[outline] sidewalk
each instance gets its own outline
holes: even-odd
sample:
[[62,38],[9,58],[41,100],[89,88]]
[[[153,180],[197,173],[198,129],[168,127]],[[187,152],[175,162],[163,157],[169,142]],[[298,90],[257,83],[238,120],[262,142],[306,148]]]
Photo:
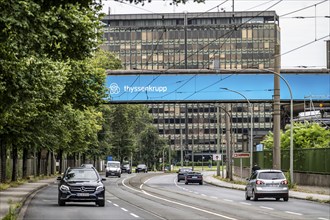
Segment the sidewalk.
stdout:
[[[325,202],[329,203],[330,201],[330,196],[329,189],[327,190],[327,194],[310,193],[318,190],[316,189],[321,187],[305,186],[303,187],[298,187],[297,186],[298,190],[303,188],[304,191],[296,191],[290,190],[289,192],[289,196],[290,198],[303,199],[312,201]],[[204,180],[207,183],[221,187],[229,188],[232,189],[245,190],[245,185],[236,184],[224,181],[222,181],[212,176],[216,174],[214,171],[209,171],[207,172],[203,172]]]
[[27,183],[20,185],[16,187],[11,187],[5,190],[1,191],[0,192],[0,219],[3,219],[9,212],[10,207],[12,204],[13,208],[18,204],[20,208],[22,208],[24,204],[25,201],[38,190],[56,181],[56,178],[49,178],[51,179],[47,179],[41,180],[37,182]]

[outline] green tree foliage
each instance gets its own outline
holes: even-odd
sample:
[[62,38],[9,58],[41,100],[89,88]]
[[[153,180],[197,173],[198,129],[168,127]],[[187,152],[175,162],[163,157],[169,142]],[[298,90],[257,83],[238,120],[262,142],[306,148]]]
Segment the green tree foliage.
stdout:
[[[303,123],[294,123],[293,134],[293,145],[295,149],[304,148],[326,148],[330,146],[330,130],[326,129],[326,128],[321,126],[317,123],[310,123],[307,122]],[[286,128],[285,133],[281,132],[281,149],[290,149],[290,129],[289,124]],[[262,142],[266,149],[273,149],[273,134],[271,131],[264,139]]]
[[139,163],[147,163],[149,167],[154,166],[154,168],[156,168],[160,158],[162,157],[162,151],[165,145],[166,145],[166,141],[165,140],[160,138],[158,132],[157,128],[156,128],[152,125],[148,125],[142,132],[140,136],[140,141],[138,150],[137,154]]
[[[101,39],[101,31],[100,12],[101,4],[97,4],[93,1],[79,0],[59,1],[29,0],[0,0],[0,130],[1,158],[6,158],[6,146],[13,146],[13,153],[26,146],[37,151],[46,148],[53,151],[60,150],[65,150],[74,152],[87,150],[89,146],[98,146],[97,132],[101,129],[102,116],[96,107],[102,103],[105,96],[105,71],[92,65],[90,61]],[[5,181],[2,176],[0,181]]]
[[[153,1],[151,0],[115,0],[118,1],[127,1],[131,3],[138,4],[142,3],[140,4],[144,5],[145,3],[149,3]],[[172,4],[178,5],[179,4],[184,4],[188,2],[188,0],[172,0]],[[204,1],[206,0],[193,0],[193,2],[202,3],[206,2]],[[164,1],[166,0],[162,0]]]
[[136,148],[137,140],[139,139],[139,135],[147,125],[151,123],[151,119],[146,107],[142,105],[119,105],[110,105],[110,117],[105,119],[106,123],[109,123],[111,129],[107,132],[110,132],[112,148],[109,154],[113,155],[116,159],[122,161],[126,158],[130,158],[130,157]]

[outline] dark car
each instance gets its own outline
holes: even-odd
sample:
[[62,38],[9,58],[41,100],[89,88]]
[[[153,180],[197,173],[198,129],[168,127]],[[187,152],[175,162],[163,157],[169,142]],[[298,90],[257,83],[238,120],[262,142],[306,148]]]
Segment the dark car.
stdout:
[[185,177],[188,172],[192,172],[192,168],[180,168],[177,173],[178,173],[177,176],[177,181],[180,182],[181,180],[185,180]]
[[281,170],[274,170],[269,169],[265,170],[257,170],[253,173],[252,173],[251,177],[247,179],[248,182],[245,189],[245,197],[247,201],[251,199],[256,201],[259,198],[276,198],[278,201],[282,197],[284,201],[288,201],[289,197],[289,191],[288,182],[285,176]]
[[121,173],[126,173],[131,174],[131,168],[130,164],[125,164],[121,166]]
[[63,206],[68,202],[94,202],[98,205],[103,207],[105,204],[105,187],[102,181],[105,181],[106,179],[101,177],[95,168],[91,167],[92,168],[80,167],[74,168],[68,168],[64,173],[63,177],[58,177],[57,180],[59,180],[58,189],[58,205]]
[[203,175],[201,173],[197,172],[188,172],[185,176],[185,184],[187,185],[189,183],[199,183],[199,185],[203,185]]
[[137,165],[137,166],[135,170],[136,173],[138,173],[142,172],[147,173],[148,171],[148,169],[146,165],[144,164],[141,164]]

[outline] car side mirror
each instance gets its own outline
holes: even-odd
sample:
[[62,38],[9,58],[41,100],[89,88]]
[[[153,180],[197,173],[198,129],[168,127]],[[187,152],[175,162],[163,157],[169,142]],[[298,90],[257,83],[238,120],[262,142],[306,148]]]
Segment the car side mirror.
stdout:
[[247,181],[251,180],[249,179],[251,178],[246,178]]
[[60,176],[56,178],[58,179],[57,180],[59,181],[63,178]]
[[102,179],[102,181],[106,181],[106,178],[102,177],[101,181]]

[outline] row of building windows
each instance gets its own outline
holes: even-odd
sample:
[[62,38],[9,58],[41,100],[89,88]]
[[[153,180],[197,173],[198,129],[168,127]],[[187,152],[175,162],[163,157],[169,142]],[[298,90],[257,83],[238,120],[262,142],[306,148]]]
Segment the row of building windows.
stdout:
[[[178,103],[177,104],[165,103],[160,104],[148,104],[149,111],[153,116],[154,120],[154,124],[158,129],[160,136],[170,141],[173,148],[178,150],[183,142],[188,151],[193,145],[202,148],[216,149],[218,138],[223,146],[225,143],[225,133],[227,129],[227,126],[230,126],[232,137],[232,143],[237,150],[244,150],[248,137],[250,126],[250,114],[248,106],[246,103],[231,103],[227,106],[230,116],[231,114],[230,125],[226,125],[225,118],[227,114],[225,104],[207,103]],[[254,131],[266,134],[272,129],[272,103],[253,103],[253,123]],[[220,137],[216,136],[219,132]],[[188,137],[187,143],[186,141],[186,137]]]

